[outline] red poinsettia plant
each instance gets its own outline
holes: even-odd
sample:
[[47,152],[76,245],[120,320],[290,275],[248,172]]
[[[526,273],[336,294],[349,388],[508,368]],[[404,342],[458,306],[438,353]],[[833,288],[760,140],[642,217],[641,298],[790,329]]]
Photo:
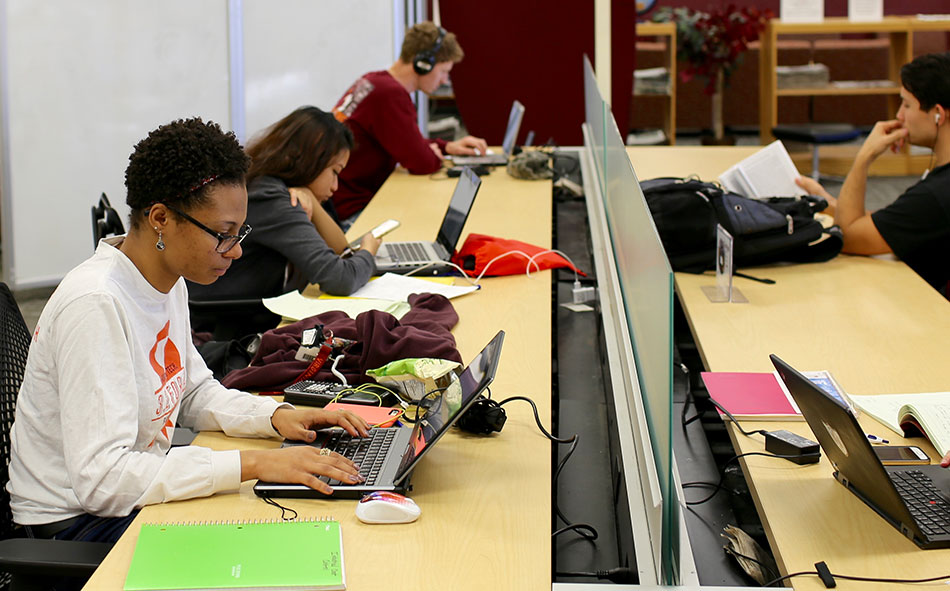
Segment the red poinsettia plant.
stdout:
[[688,65],[680,70],[680,78],[684,83],[697,76],[707,81],[703,91],[710,96],[718,91],[719,74],[722,73],[723,82],[727,82],[730,75],[741,62],[742,54],[747,50],[750,43],[757,40],[767,21],[774,14],[769,10],[760,10],[754,7],[737,7],[731,4],[705,12],[683,7],[663,7],[653,17],[654,21],[675,23],[677,31],[677,57]]

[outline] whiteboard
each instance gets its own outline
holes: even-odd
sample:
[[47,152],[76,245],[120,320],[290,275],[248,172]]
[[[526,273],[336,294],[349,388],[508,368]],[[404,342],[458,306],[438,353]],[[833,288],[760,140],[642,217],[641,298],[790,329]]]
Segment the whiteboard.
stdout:
[[397,59],[393,47],[394,0],[348,0],[341,2],[305,0],[243,0],[246,107],[246,127],[249,138],[302,105],[312,105],[328,111],[357,78],[370,71],[386,69]]
[[12,249],[12,256],[5,256],[4,277],[15,288],[52,285],[94,251],[90,209],[104,190],[125,219],[124,172],[133,146],[158,125],[183,117],[198,115],[229,127],[227,2],[85,0],[79,3],[66,0],[6,0],[6,85],[1,100],[5,101],[9,197],[4,197],[4,250]]
[[[175,119],[199,115],[232,130],[238,120],[253,134],[304,103],[329,108],[358,76],[370,70],[387,68],[395,58],[393,13],[400,0],[348,0],[340,3],[323,0],[82,0],[0,0],[0,133],[2,200],[3,279],[15,289],[55,285],[69,270],[93,254],[90,208],[104,191],[126,221],[124,173],[132,149],[151,129]],[[244,59],[234,69],[229,62],[229,50],[236,48]],[[243,22],[242,34],[229,34],[229,23]],[[245,84],[232,91],[232,74],[245,79]],[[232,99],[243,90],[247,103]],[[232,105],[245,105],[242,112],[231,113]]]

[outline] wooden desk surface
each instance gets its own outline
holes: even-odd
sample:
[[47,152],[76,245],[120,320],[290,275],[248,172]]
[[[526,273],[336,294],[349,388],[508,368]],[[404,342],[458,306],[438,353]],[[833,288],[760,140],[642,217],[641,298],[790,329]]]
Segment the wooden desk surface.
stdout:
[[[734,283],[750,301],[746,304],[711,304],[701,291],[701,286],[714,284],[714,275],[675,274],[676,290],[707,371],[773,371],[768,355],[773,352],[800,370],[830,370],[846,391],[856,394],[950,391],[945,352],[950,350],[950,304],[901,261],[842,255],[826,263],[742,269],[749,274],[776,280],[772,286],[736,277]],[[814,570],[814,562],[825,560],[833,572],[873,577],[920,578],[946,574],[950,550],[920,550],[831,477],[833,469],[824,456],[819,464],[803,467],[778,459],[753,456],[740,460],[775,555],[784,574]],[[660,147],[642,155],[643,148],[631,149],[631,160],[643,179],[669,174],[678,166],[679,176],[697,170],[706,181],[714,178],[727,166],[748,154],[746,148],[717,148],[709,152]],[[743,422],[744,429],[786,429],[814,439],[805,422]],[[737,452],[762,451],[761,437],[748,438],[728,426]],[[860,421],[867,432],[885,434],[893,444],[908,443],[865,415]],[[838,588],[869,590],[893,589],[891,584],[858,583],[838,580]],[[796,589],[824,589],[817,577],[800,577],[791,582]],[[934,458],[938,456],[928,443],[914,440]]]
[[[505,406],[509,417],[502,433],[491,437],[472,436],[455,430],[446,435],[413,472],[413,496],[423,511],[415,524],[374,526],[360,523],[354,516],[355,501],[286,499],[284,504],[297,510],[301,516],[331,516],[342,523],[348,589],[551,589],[551,445],[538,431],[529,405],[515,402]],[[461,319],[454,331],[463,359],[470,360],[502,328],[507,333],[493,394],[498,399],[517,394],[529,396],[538,404],[541,417],[549,427],[551,414],[550,271],[526,276],[483,279],[481,291],[452,300]],[[551,246],[551,182],[513,180],[500,168],[485,178],[462,236],[475,232]],[[86,585],[88,590],[121,590],[142,522],[280,517],[280,511],[256,498],[248,481],[238,493],[146,507]],[[396,171],[350,231],[354,237],[390,216],[403,222],[387,239],[433,239],[456,181],[437,181]],[[280,442],[229,438],[219,433],[202,433],[195,443],[218,449],[277,447]]]
[[[699,286],[714,283],[714,276],[676,273],[676,289],[705,365],[711,371],[773,371],[768,355],[774,353],[801,370],[830,370],[847,392],[857,394],[944,391],[950,389],[950,375],[946,371],[946,352],[950,346],[950,304],[902,262],[841,255],[828,263],[747,269],[747,273],[776,280],[776,285],[766,285],[737,277],[734,284],[750,299],[748,304],[710,304]],[[750,488],[783,573],[813,570],[814,562],[825,560],[835,572],[865,576],[917,578],[944,574],[950,559],[950,550],[920,550],[832,478],[833,468],[824,456],[818,465],[803,467],[772,458],[742,458]],[[933,458],[939,457],[929,442],[904,440],[868,416],[859,419],[866,432],[882,435],[895,444],[918,444]],[[764,450],[760,437],[748,438],[729,425],[729,432],[738,453]],[[806,423],[742,423],[745,430],[785,428],[814,439]],[[805,577],[794,582],[795,589],[822,589],[818,580]],[[889,584],[849,583],[861,589],[889,589]],[[841,580],[838,587],[847,588],[850,584]]]
[[705,181],[715,181],[721,173],[737,162],[761,149],[761,146],[716,146],[712,147],[692,146],[653,146],[649,147],[627,147],[627,153],[640,181],[660,177],[682,177],[694,175]]
[[829,369],[848,393],[863,394],[939,391],[950,389],[950,375],[946,371],[947,352],[950,348],[950,304],[901,261],[842,255],[826,263],[751,268],[742,270],[750,275],[776,280],[774,286],[736,277],[733,284],[750,300],[748,304],[711,304],[699,286],[715,284],[714,275],[675,274],[676,289],[706,366],[710,371],[773,371],[768,355],[773,352],[797,368],[808,370]]

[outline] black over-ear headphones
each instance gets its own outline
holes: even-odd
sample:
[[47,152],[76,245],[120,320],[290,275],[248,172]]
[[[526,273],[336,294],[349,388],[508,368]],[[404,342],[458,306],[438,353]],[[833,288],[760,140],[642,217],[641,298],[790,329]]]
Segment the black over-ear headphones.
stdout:
[[425,75],[431,72],[436,64],[436,56],[442,46],[443,40],[447,33],[445,29],[440,26],[438,28],[438,35],[433,45],[429,48],[417,53],[413,59],[413,68],[416,73],[420,75]]

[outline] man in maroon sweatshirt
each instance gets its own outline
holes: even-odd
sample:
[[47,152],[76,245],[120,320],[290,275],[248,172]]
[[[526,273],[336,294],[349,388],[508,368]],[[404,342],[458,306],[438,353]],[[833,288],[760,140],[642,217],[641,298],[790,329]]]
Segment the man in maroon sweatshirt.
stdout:
[[410,95],[418,89],[429,95],[447,81],[453,65],[461,60],[464,54],[455,36],[430,22],[422,22],[407,31],[398,60],[387,70],[371,72],[358,79],[346,92],[333,109],[336,118],[347,125],[354,134],[355,144],[348,163],[339,176],[339,187],[332,197],[332,202],[341,221],[353,218],[362,211],[399,163],[413,174],[430,174],[441,169],[443,154],[462,155],[484,154],[488,148],[484,139],[468,136],[456,141],[429,140],[421,134],[417,124],[416,111]]

